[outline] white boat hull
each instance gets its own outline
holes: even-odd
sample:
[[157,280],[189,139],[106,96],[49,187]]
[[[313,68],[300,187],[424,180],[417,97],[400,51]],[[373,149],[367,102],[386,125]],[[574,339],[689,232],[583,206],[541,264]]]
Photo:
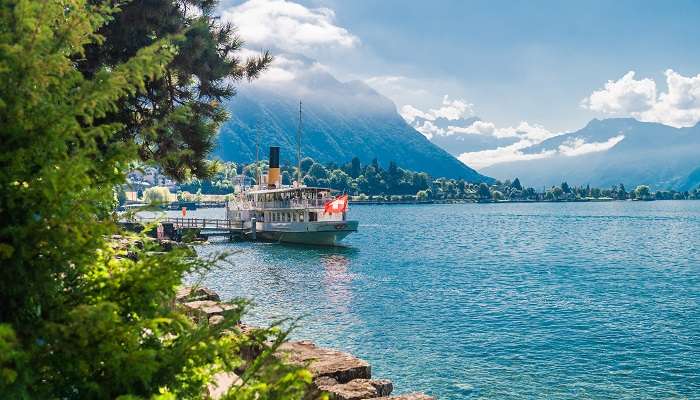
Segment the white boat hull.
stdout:
[[358,221],[320,221],[318,222],[266,223],[258,223],[257,237],[264,240],[301,244],[320,245],[337,245],[349,234],[357,231]]

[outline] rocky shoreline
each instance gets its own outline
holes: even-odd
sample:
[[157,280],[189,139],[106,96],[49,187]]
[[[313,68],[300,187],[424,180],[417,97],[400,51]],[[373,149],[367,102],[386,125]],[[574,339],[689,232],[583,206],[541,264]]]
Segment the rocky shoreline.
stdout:
[[[312,390],[307,397],[314,400],[324,393],[328,393],[330,400],[392,399],[397,400],[431,400],[435,398],[419,392],[390,396],[394,388],[392,382],[387,379],[372,379],[370,363],[345,352],[321,347],[307,340],[285,342],[278,350],[275,356],[292,365],[306,366],[313,376]],[[227,312],[235,309],[236,306],[221,301],[220,296],[212,290],[204,287],[183,287],[177,293],[175,303],[186,311],[189,317],[198,322],[217,324],[223,321]],[[223,373],[216,376],[216,382],[209,387],[208,396],[212,399],[218,399],[240,380],[234,373]],[[250,328],[237,321],[242,331]]]

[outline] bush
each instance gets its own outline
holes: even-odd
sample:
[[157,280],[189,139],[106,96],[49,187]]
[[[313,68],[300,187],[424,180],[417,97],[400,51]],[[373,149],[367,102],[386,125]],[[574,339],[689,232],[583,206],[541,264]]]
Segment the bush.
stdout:
[[147,203],[156,204],[165,204],[170,202],[170,192],[168,188],[164,187],[152,187],[146,189],[143,194],[143,201]]
[[[164,39],[142,49],[128,62],[97,70],[88,79],[75,69],[76,60],[85,56],[85,47],[101,43],[95,32],[116,10],[83,0],[4,0],[0,9],[0,131],[3,147],[0,157],[0,265],[0,399],[199,398],[216,372],[231,371],[243,365],[240,348],[269,339],[276,345],[287,336],[279,327],[244,336],[232,326],[240,311],[232,312],[221,326],[195,325],[171,304],[175,291],[185,275],[205,270],[211,266],[179,250],[164,254],[139,236],[144,248],[121,248],[109,240],[118,231],[113,222],[114,187],[124,184],[128,166],[137,156],[135,143],[120,141],[120,125],[103,122],[106,114],[120,109],[123,100],[143,90],[147,79],[159,79],[176,53],[176,38]],[[260,359],[243,374],[244,385],[229,398],[244,399],[301,398],[311,378],[307,371]],[[187,119],[186,108],[171,118]],[[126,257],[128,251],[137,257]]]

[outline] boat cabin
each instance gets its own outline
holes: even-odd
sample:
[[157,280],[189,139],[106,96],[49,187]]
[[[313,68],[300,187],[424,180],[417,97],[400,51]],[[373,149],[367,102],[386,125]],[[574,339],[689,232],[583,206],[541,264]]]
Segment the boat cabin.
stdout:
[[331,189],[315,187],[290,187],[286,188],[248,191],[229,202],[227,209],[228,219],[248,221],[254,216],[258,222],[275,223],[312,222],[323,221],[345,221],[345,213],[324,213],[324,207],[327,202],[334,200]]

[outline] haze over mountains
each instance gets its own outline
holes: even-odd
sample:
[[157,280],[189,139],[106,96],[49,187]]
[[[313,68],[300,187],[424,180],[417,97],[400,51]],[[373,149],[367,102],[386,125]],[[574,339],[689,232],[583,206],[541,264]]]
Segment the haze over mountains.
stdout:
[[658,123],[644,122],[631,118],[594,119],[581,129],[570,133],[554,134],[540,128],[540,138],[532,140],[532,127],[528,125],[498,131],[476,117],[447,119],[443,117],[435,118],[431,115],[417,116],[409,114],[407,120],[433,142],[439,145],[466,162],[473,162],[483,174],[502,180],[518,177],[524,185],[539,187],[557,185],[566,180],[569,184],[608,187],[621,183],[627,186],[647,184],[656,189],[688,190],[700,186],[700,123],[692,127],[678,128]]
[[538,186],[556,184],[563,181],[570,183],[606,187],[621,183],[628,185],[648,184],[657,189],[689,190],[700,185],[700,124],[686,128],[677,128],[657,123],[641,122],[631,118],[617,118],[601,120],[594,119],[580,130],[553,137],[540,143],[521,150],[524,154],[542,158],[496,164],[480,170],[497,178],[520,176],[524,184]]
[[347,163],[356,155],[365,164],[376,158],[384,167],[392,160],[403,168],[427,172],[434,177],[462,178],[472,182],[493,181],[481,175],[426,138],[406,123],[396,111],[396,105],[361,81],[340,82],[318,64],[302,56],[285,54],[277,57],[276,64],[285,68],[272,68],[260,81],[241,87],[238,94],[227,104],[232,117],[221,129],[216,155],[222,159],[243,162],[255,161],[256,131],[260,133],[261,158],[265,158],[268,145],[282,146],[281,162],[296,163],[296,135],[299,116],[299,101],[302,100],[302,154],[321,162]]

